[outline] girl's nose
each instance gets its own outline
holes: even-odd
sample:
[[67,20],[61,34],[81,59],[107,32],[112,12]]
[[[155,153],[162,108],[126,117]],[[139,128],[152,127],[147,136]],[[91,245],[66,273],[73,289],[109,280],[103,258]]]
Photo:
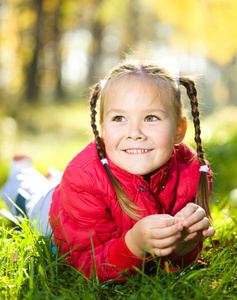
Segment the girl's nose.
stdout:
[[130,124],[127,136],[128,139],[135,140],[145,139],[145,134],[144,134],[142,129],[139,125],[135,124]]

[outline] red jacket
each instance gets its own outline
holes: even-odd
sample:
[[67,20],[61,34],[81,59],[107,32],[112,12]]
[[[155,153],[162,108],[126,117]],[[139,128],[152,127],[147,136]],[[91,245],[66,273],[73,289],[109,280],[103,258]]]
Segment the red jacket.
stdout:
[[[126,246],[124,239],[125,233],[134,226],[136,222],[125,214],[118,203],[114,189],[98,156],[95,144],[91,142],[69,163],[65,171],[61,182],[55,189],[49,215],[51,227],[54,228],[54,238],[57,246],[62,254],[68,253],[68,260],[88,277],[95,271],[100,280],[106,280],[119,277],[119,271],[134,270],[134,266],[139,268],[142,264],[143,260],[133,255]],[[109,160],[109,165],[112,171],[132,200],[141,210],[142,218],[149,215],[166,213],[173,216],[188,203],[194,201],[200,172],[200,166],[195,151],[182,142],[179,146],[175,146],[172,157],[157,173],[152,176],[149,184],[140,176],[131,174],[119,168]],[[203,246],[200,242],[197,247],[190,253],[182,257],[168,256],[173,265],[186,266],[195,260]],[[209,170],[210,179],[212,174]]]

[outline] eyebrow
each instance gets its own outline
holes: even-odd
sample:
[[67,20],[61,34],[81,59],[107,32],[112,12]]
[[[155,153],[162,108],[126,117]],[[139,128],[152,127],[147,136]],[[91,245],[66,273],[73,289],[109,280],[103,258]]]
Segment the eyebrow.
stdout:
[[115,113],[123,114],[123,113],[127,111],[120,109],[111,109],[107,111],[106,114]]
[[144,111],[148,114],[151,114],[155,112],[160,112],[166,114],[168,114],[168,111],[164,109],[160,108],[156,109],[158,108],[154,109],[150,109],[150,108]]
[[[166,114],[168,114],[168,111],[160,108],[156,109],[158,108],[155,109],[149,108],[143,111],[145,112],[143,113],[147,114],[151,114],[156,112],[160,112]],[[112,113],[113,115],[113,113],[120,114],[126,113],[126,110],[124,110],[119,108],[117,109],[112,109],[108,110],[106,114],[107,114],[107,115]]]

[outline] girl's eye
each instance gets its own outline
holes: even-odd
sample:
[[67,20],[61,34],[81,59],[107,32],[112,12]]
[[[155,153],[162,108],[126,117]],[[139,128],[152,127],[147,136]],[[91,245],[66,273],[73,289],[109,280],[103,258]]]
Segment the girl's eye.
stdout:
[[148,115],[150,116],[146,116],[145,121],[147,122],[151,122],[159,120],[158,117],[157,117],[153,115]]
[[115,116],[113,119],[113,121],[118,122],[123,122],[127,120],[122,116]]

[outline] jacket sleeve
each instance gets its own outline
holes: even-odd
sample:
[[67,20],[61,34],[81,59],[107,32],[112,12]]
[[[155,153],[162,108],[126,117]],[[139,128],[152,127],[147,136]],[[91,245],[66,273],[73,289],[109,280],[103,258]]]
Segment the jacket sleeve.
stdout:
[[127,273],[134,270],[133,266],[139,267],[143,260],[133,255],[126,246],[124,239],[124,234],[118,234],[117,225],[112,217],[108,203],[103,199],[108,196],[106,184],[102,179],[104,192],[98,191],[93,183],[96,179],[90,178],[90,175],[81,169],[72,167],[64,173],[61,184],[56,188],[50,213],[50,218],[51,226],[54,227],[53,223],[57,222],[54,232],[54,236],[56,244],[62,254],[70,253],[67,258],[71,263],[87,277],[95,276],[102,280],[106,280],[118,278],[125,279],[119,272],[127,271]]

